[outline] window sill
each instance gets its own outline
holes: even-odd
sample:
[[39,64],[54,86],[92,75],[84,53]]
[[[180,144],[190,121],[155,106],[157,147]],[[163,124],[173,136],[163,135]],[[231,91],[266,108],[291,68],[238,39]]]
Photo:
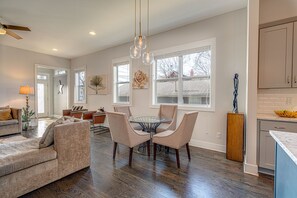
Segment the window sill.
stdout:
[[[194,111],[207,112],[215,112],[215,108],[213,107],[205,107],[199,106],[183,105],[178,105],[178,110]],[[151,105],[150,108],[154,109],[158,109],[160,108],[160,104],[155,104],[157,105]],[[169,104],[164,104],[167,105],[171,105]],[[172,105],[174,105],[173,103]]]

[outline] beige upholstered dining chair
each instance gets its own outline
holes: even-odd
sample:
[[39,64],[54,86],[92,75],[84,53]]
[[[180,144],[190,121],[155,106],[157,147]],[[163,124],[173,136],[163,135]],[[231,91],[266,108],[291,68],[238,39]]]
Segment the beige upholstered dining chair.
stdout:
[[142,131],[134,130],[131,126],[125,113],[117,112],[106,112],[108,119],[111,136],[114,143],[113,155],[113,159],[115,159],[117,144],[119,143],[127,146],[130,148],[129,161],[129,166],[131,166],[133,150],[133,147],[142,143],[146,142],[147,144],[147,148],[148,156],[150,156],[150,134]]
[[198,112],[190,112],[185,114],[181,123],[176,130],[168,130],[157,134],[153,136],[154,150],[154,160],[156,160],[156,150],[157,144],[166,146],[172,148],[174,148],[176,152],[176,156],[177,164],[178,168],[180,168],[179,152],[179,150],[182,146],[186,145],[188,157],[189,161],[191,159],[190,155],[189,144],[193,131],[198,114]]
[[[129,106],[114,106],[114,111],[117,112],[121,112],[126,114],[129,119],[132,115],[131,111]],[[130,123],[133,129],[138,130],[142,130],[142,127],[137,123]]]
[[168,130],[174,130],[176,129],[177,115],[177,105],[160,105],[160,107],[158,115],[160,118],[164,118],[172,120],[168,123],[163,123],[158,126],[156,130],[156,133],[162,132]]

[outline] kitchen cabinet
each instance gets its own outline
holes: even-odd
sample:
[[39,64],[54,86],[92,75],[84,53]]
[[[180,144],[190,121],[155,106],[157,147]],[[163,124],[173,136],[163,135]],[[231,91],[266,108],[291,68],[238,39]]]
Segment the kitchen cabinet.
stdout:
[[274,163],[275,165],[275,142],[274,140],[269,133],[269,130],[281,131],[286,132],[293,132],[297,133],[297,122],[291,122],[264,120],[258,120],[258,132],[259,144],[258,155],[259,172],[269,173],[269,174],[273,173],[273,172],[275,168]]
[[296,88],[297,86],[297,22],[295,22],[294,25],[294,37],[293,50],[294,48],[293,55],[293,86],[291,86]]
[[[297,82],[293,83],[296,78],[297,68],[293,68],[293,50],[294,50],[295,59],[294,66],[297,67],[297,33],[293,31],[294,25],[297,30],[297,23],[289,23],[266,28],[260,29],[259,57],[259,88],[287,88],[297,86]],[[295,42],[295,51],[293,48],[293,39],[294,35],[296,37]]]

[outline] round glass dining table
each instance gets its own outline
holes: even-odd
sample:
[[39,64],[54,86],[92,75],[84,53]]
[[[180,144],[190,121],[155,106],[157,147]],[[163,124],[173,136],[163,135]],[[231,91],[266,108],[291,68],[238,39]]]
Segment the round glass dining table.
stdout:
[[155,133],[158,126],[162,123],[170,123],[171,121],[171,119],[163,118],[156,116],[139,116],[133,117],[133,116],[128,120],[132,123],[138,123],[142,128],[142,130],[150,133],[152,138],[152,133]]
[[[161,118],[157,116],[137,116],[135,117],[130,117],[129,120],[132,123],[137,123],[142,127],[142,131],[144,131],[150,133],[150,137],[152,140],[153,133],[155,133],[158,126],[160,126],[161,123],[170,123],[171,121],[171,119]],[[146,154],[145,149],[146,151],[146,146],[143,144],[139,146],[138,151],[140,153],[145,155]],[[162,151],[161,150],[159,146],[158,147],[158,152]]]

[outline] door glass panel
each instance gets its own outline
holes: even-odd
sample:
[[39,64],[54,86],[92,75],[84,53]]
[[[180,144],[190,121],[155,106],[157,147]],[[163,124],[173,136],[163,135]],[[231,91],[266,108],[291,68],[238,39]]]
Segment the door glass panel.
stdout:
[[45,113],[45,100],[44,102],[45,96],[45,88],[44,84],[39,83],[37,84],[38,98],[38,114]]

